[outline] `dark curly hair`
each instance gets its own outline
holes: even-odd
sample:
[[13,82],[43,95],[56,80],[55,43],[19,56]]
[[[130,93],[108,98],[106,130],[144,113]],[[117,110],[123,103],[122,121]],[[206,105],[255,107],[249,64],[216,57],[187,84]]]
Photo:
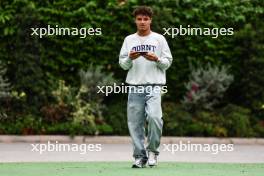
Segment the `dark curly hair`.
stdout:
[[142,15],[147,16],[151,18],[152,18],[153,14],[153,12],[152,8],[151,8],[147,6],[138,6],[133,12],[133,16],[136,17],[138,15]]

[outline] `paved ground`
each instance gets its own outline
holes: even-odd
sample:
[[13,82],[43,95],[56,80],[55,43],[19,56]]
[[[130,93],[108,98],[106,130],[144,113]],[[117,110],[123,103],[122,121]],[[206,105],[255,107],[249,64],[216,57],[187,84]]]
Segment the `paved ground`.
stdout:
[[[102,143],[100,147],[102,151],[89,151],[85,154],[80,154],[81,152],[85,152],[85,150],[73,151],[67,152],[63,151],[57,152],[54,151],[50,152],[44,152],[41,154],[38,150],[32,151],[33,147],[32,147],[31,143],[15,143],[0,143],[0,162],[50,162],[58,161],[71,162],[81,161],[79,162],[92,161],[131,161],[132,157],[131,158],[132,149],[131,145],[127,143],[123,144],[106,144]],[[222,163],[264,163],[264,145],[246,145],[234,144],[234,151],[230,151],[220,152],[217,154],[212,154],[212,152],[204,151],[176,151],[173,153],[165,148],[167,147],[162,144],[160,149],[161,153],[159,159],[162,162],[168,161],[183,162],[199,162]],[[93,150],[93,148],[89,148]]]

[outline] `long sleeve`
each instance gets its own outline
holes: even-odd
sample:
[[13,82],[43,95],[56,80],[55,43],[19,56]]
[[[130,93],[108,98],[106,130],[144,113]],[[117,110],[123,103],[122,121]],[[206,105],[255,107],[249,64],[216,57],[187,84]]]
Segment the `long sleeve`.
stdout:
[[126,39],[125,39],[122,46],[119,57],[119,64],[121,67],[122,68],[125,70],[129,70],[132,66],[132,61],[129,57],[128,53],[129,53],[127,46]]
[[171,53],[170,49],[165,38],[163,37],[162,43],[161,56],[157,62],[157,65],[160,69],[165,70],[169,68],[171,64],[173,59]]
[[[136,33],[127,36],[124,41],[120,51],[119,58],[119,64],[122,69],[127,70],[126,83],[133,85],[162,84],[160,85],[166,84],[166,71],[170,66],[172,62],[172,56],[168,45],[166,41],[165,37],[160,34],[152,32],[147,36],[143,36],[145,37],[140,36]],[[129,56],[129,51],[134,50],[138,52],[153,52],[158,58],[158,62],[150,61],[141,55],[136,59],[132,60]]]

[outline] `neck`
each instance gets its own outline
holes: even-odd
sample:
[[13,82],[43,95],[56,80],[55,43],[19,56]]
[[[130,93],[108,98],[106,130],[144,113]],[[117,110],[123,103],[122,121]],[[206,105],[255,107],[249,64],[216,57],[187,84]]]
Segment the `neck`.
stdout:
[[139,31],[138,29],[137,34],[140,36],[146,36],[150,34],[151,32],[151,30],[149,29],[144,31]]

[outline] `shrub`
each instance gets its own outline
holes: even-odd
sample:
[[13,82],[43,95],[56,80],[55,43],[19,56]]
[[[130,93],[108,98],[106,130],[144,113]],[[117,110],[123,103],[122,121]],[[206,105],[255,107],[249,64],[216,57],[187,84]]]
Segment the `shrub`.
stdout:
[[229,104],[221,110],[225,120],[225,125],[228,130],[228,136],[232,136],[247,137],[254,136],[255,134],[253,130],[251,125],[252,115],[250,109],[235,105],[231,104]]
[[206,110],[198,110],[191,113],[184,108],[182,104],[168,102],[163,105],[164,133],[164,135],[190,136],[208,136],[225,137],[229,136],[240,137],[249,137],[258,135],[261,136],[263,135],[263,124],[260,123],[253,125],[252,118],[253,120],[252,114],[249,109],[243,107],[230,104],[224,107],[215,109],[215,111]]
[[43,115],[43,122],[45,122],[49,124],[53,124],[58,123],[69,121],[71,118],[71,111],[69,107],[67,105],[63,104],[54,104],[56,105],[51,105],[43,106],[41,109],[41,111]]
[[106,103],[107,108],[105,109],[104,110],[104,118],[107,124],[109,124],[112,128],[112,134],[124,135],[128,135],[129,134],[127,122],[127,99],[127,95],[121,96],[117,95],[113,95],[115,96],[112,96],[110,101]]
[[5,79],[6,73],[6,69],[2,63],[0,59],[0,99],[9,96],[10,88],[10,84],[6,78]]
[[[5,79],[6,73],[6,68],[2,63],[0,59],[0,105],[3,105],[7,103],[7,100],[8,102],[10,97],[10,93],[11,87],[10,89],[10,84],[6,78]],[[2,119],[6,119],[7,117],[5,106],[0,106],[0,120]]]
[[198,67],[197,69],[192,68],[192,71],[189,77],[189,81],[185,86],[187,90],[187,92],[182,102],[186,107],[186,108],[194,110],[201,109],[211,109],[214,107],[213,106],[217,105],[233,80],[233,76],[227,73],[227,71],[228,67],[224,66],[216,67],[218,66],[211,66],[211,64],[207,64],[205,68]]
[[94,102],[100,103],[102,102],[105,95],[101,93],[98,93],[98,86],[103,86],[112,85],[113,83],[117,83],[117,80],[113,78],[113,73],[106,73],[102,71],[103,67],[101,66],[93,66],[92,64],[88,67],[87,71],[85,71],[81,69],[79,73],[81,81],[81,89],[80,89],[85,95],[83,98],[88,102]]
[[191,123],[192,119],[192,115],[187,111],[185,109],[181,104],[178,104],[170,102],[164,102],[163,105],[163,117],[164,123],[163,134],[166,135],[175,135],[182,136],[187,135],[186,126]]

